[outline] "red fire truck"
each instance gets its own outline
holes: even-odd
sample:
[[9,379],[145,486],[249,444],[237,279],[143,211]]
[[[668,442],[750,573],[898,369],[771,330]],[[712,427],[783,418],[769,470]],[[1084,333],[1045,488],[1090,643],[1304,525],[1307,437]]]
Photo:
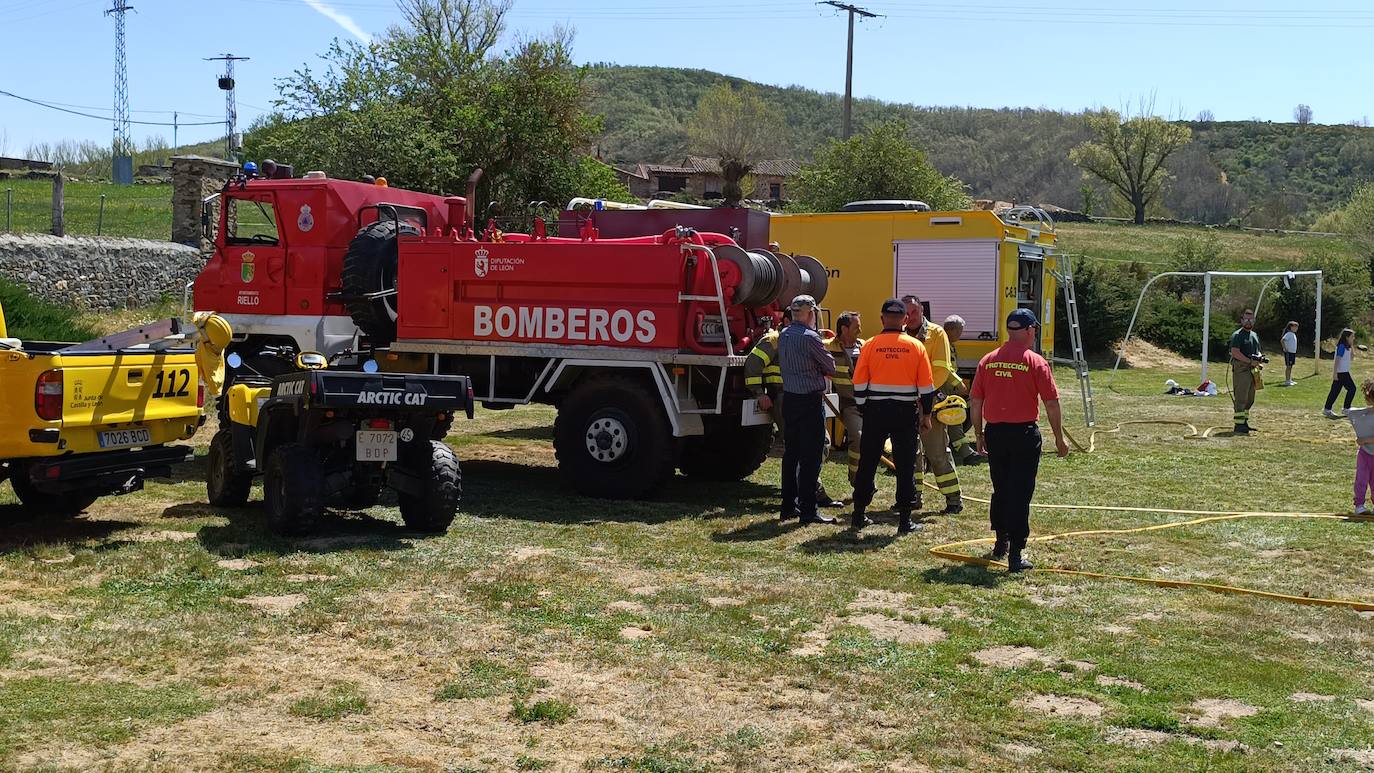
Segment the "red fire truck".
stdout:
[[730,237],[680,228],[633,238],[601,239],[590,222],[576,236],[550,237],[538,221],[532,234],[503,234],[490,225],[478,234],[469,221],[468,197],[440,197],[309,174],[300,179],[235,179],[219,196],[215,251],[194,285],[195,308],[218,310],[232,323],[236,338],[233,348],[256,373],[272,372],[274,358],[255,358],[264,347],[285,343],[363,365],[371,358],[384,370],[467,375],[481,404],[495,410],[534,402],[558,406],[553,438],[559,466],[572,487],[588,495],[633,499],[655,492],[674,471],[715,480],[741,480],[759,467],[771,443],[771,428],[743,385],[744,357],[793,296],[804,292],[823,300],[827,286],[826,270],[813,258],[740,248]]

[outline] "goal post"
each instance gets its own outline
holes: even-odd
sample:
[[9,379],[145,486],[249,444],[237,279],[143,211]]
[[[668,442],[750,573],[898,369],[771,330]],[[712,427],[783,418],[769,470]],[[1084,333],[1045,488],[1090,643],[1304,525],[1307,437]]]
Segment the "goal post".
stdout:
[[[1322,306],[1323,272],[1319,270],[1283,271],[1216,271],[1198,272],[1178,271],[1162,272],[1151,277],[1142,288],[1125,335],[1118,348],[1118,353],[1108,384],[1112,382],[1122,360],[1145,297],[1153,283],[1162,278],[1189,276],[1202,278],[1204,295],[1203,323],[1201,349],[1201,380],[1206,382],[1208,373],[1213,278],[1218,277],[1265,278],[1270,280],[1261,287],[1259,301],[1263,300],[1264,292],[1270,282],[1276,279],[1284,279],[1287,284],[1299,277],[1314,277],[1316,281],[1314,332],[1314,375],[1320,368],[1321,314]],[[1258,301],[1255,308],[1257,314],[1260,310]]]

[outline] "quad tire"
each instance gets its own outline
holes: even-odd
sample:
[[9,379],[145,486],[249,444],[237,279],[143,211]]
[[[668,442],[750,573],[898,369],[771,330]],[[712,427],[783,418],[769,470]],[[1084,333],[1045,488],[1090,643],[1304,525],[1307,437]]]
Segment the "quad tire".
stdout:
[[213,437],[208,450],[207,495],[209,504],[218,507],[241,507],[248,501],[253,479],[252,473],[244,471],[240,468],[235,457],[232,429],[220,429]]
[[714,429],[708,425],[706,434],[684,438],[679,466],[684,475],[711,481],[741,481],[757,471],[767,457],[773,442],[772,424],[756,426],[739,426]]
[[398,266],[398,235],[419,235],[420,231],[410,224],[391,220],[380,220],[361,229],[351,242],[344,258],[341,276],[342,295],[346,298],[345,305],[356,326],[376,344],[385,345],[395,339],[397,313],[396,296],[369,298],[366,295],[396,289]]
[[264,470],[264,502],[267,524],[274,533],[285,536],[294,536],[309,532],[324,513],[324,484],[321,460],[312,448],[298,443],[285,443],[275,448],[268,457]]
[[398,503],[402,519],[408,528],[425,533],[437,534],[446,532],[457,514],[461,497],[461,472],[458,459],[450,447],[440,441],[429,441],[428,454],[418,453],[416,463],[409,471],[421,479],[423,491],[420,495],[399,494]]
[[675,462],[672,431],[657,394],[648,385],[631,378],[611,376],[589,378],[578,384],[560,406],[555,423],[554,444],[560,471],[569,485],[583,495],[616,499],[633,499],[646,497],[659,489],[673,473]]
[[61,518],[72,518],[78,516],[98,499],[98,495],[77,492],[57,494],[42,492],[36,489],[29,478],[27,469],[23,467],[14,470],[10,478],[11,484],[25,511],[33,516],[47,516]]

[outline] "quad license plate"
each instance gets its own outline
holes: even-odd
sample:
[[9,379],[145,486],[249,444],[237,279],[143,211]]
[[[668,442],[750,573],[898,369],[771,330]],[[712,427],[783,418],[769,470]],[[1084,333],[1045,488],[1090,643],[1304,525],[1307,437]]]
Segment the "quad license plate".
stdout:
[[146,428],[135,428],[122,430],[103,431],[99,432],[98,441],[101,448],[135,447],[151,444],[150,430]]
[[356,431],[356,460],[368,462],[393,462],[397,460],[397,431]]

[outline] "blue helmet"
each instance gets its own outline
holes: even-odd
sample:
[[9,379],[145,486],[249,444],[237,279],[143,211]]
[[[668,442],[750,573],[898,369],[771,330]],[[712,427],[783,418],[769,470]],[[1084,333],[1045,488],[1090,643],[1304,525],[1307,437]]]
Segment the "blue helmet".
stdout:
[[258,170],[256,163],[249,161],[244,164],[243,168],[246,173],[252,174],[256,174]]

